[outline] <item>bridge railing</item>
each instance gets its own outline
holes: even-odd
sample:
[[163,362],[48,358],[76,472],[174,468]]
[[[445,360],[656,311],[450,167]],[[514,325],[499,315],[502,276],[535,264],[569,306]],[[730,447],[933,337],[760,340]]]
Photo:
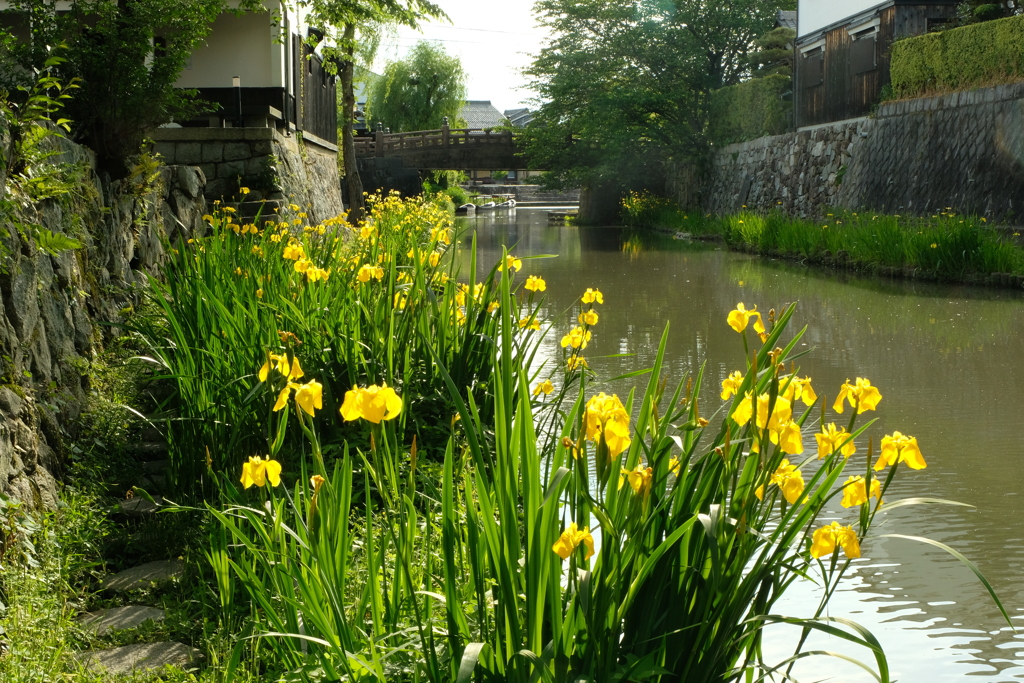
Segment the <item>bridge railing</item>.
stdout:
[[510,146],[514,143],[512,133],[508,131],[494,131],[483,129],[452,129],[445,127],[436,130],[418,131],[391,134],[376,130],[373,140],[361,139],[355,142],[357,156],[388,156],[397,154],[403,151],[430,148],[444,148],[458,146],[504,145]]

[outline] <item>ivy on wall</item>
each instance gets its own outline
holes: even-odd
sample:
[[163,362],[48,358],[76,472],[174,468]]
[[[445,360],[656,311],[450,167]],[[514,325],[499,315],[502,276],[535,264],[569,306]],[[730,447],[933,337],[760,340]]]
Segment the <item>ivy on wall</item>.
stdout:
[[714,143],[723,145],[755,139],[767,135],[782,134],[789,129],[792,117],[792,103],[783,99],[784,95],[791,90],[791,78],[785,75],[772,75],[761,78],[754,78],[733,86],[722,88],[711,93],[709,105],[709,137]]
[[1024,16],[1017,16],[910,38],[896,42],[892,48],[891,74],[893,95],[898,99],[963,90],[1005,82],[1024,79]]

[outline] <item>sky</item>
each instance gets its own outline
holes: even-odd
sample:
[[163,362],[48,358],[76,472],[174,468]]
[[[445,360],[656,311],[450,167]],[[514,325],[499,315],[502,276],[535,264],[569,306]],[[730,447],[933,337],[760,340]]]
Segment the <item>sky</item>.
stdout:
[[450,17],[452,22],[433,22],[422,25],[420,31],[404,28],[381,46],[373,71],[380,73],[387,62],[404,57],[408,50],[419,40],[437,41],[451,54],[459,57],[467,74],[468,100],[490,100],[499,111],[528,106],[528,100],[533,97],[533,92],[522,88],[529,79],[521,73],[543,45],[547,32],[536,25],[533,13],[533,0],[507,0],[491,3],[474,0],[434,0]]

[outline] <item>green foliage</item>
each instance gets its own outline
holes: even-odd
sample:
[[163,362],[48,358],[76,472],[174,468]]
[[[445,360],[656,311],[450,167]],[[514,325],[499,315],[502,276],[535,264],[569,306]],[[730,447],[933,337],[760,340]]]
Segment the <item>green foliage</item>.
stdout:
[[534,80],[531,85],[543,103],[522,135],[531,167],[547,170],[543,182],[556,187],[602,186],[612,182],[628,188],[663,176],[664,161],[681,157],[701,159],[707,147],[708,93],[724,86],[736,84],[749,73],[748,59],[754,47],[754,40],[770,30],[780,4],[758,0],[729,3],[667,3],[654,0],[609,1],[605,0],[542,0],[536,4],[540,20],[553,37],[527,72]]
[[410,51],[405,59],[392,62],[387,65],[381,78],[375,80],[369,87],[367,105],[367,121],[382,122],[394,132],[439,129],[446,117],[454,128],[466,96],[466,75],[458,56],[449,56],[441,45],[421,40]]
[[749,140],[768,135],[776,135],[786,132],[792,121],[792,103],[782,99],[791,89],[791,78],[780,73],[760,78],[756,78],[712,92],[709,99],[708,137],[715,143],[721,145]]
[[901,40],[893,44],[891,69],[893,92],[896,98],[918,97],[925,94],[958,91],[1024,78],[1024,16],[1017,16]]
[[758,50],[751,55],[748,59],[753,76],[760,77],[778,74],[791,77],[793,64],[793,47],[796,37],[796,31],[785,27],[778,27],[754,41]]

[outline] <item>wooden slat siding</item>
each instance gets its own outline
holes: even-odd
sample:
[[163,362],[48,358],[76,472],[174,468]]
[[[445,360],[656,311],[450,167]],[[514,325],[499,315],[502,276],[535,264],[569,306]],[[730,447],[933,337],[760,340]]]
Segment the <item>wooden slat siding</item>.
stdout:
[[295,107],[294,116],[292,122],[295,127],[300,130],[302,129],[303,104],[302,91],[304,84],[304,65],[301,58],[302,52],[302,38],[297,34],[292,34],[291,38],[292,54],[292,75],[293,95],[295,98]]
[[302,129],[332,144],[337,144],[337,102],[335,78],[327,72],[320,57],[312,52],[308,45],[303,46],[305,67],[303,71],[304,79],[302,95],[303,103],[303,124]]
[[825,59],[824,63],[825,73],[824,86],[825,90],[824,117],[814,123],[821,123],[849,118],[844,114],[849,111],[852,87],[849,62],[850,37],[844,26],[825,33]]

